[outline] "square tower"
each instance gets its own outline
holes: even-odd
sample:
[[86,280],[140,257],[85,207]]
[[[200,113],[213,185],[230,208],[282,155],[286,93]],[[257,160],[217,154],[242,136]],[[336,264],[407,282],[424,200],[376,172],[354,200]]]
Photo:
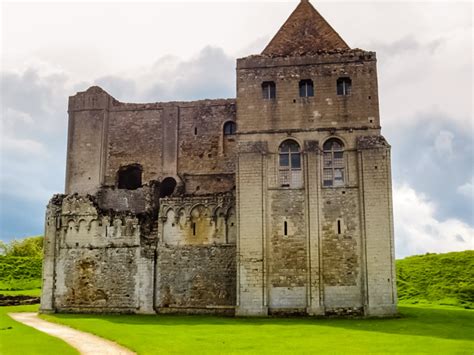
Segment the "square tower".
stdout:
[[238,155],[236,173],[238,224],[237,253],[237,315],[262,315],[284,313],[300,313],[316,315],[353,314],[382,316],[396,313],[396,304],[390,159],[390,148],[380,131],[376,61],[376,53],[350,48],[308,1],[302,1],[261,54],[237,59],[237,91]]

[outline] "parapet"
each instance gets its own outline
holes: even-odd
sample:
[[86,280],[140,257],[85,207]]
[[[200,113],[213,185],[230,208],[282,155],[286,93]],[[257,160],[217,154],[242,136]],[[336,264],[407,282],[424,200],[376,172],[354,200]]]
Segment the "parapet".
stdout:
[[376,61],[376,53],[371,51],[367,51],[360,49],[337,49],[335,50],[320,50],[313,53],[302,56],[281,56],[259,55],[253,55],[246,57],[237,59],[237,69],[246,69],[257,68],[274,67],[297,66],[323,64],[350,63]]

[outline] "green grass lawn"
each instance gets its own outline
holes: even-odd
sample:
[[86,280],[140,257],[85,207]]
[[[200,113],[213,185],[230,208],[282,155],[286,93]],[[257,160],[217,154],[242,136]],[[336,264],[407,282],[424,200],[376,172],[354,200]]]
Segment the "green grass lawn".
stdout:
[[45,355],[58,354],[56,355],[78,354],[77,351],[61,340],[36,330],[32,328],[17,322],[8,317],[7,313],[14,312],[36,312],[38,309],[38,305],[33,305],[29,306],[0,307],[0,354],[5,355],[23,354],[28,355],[32,354]]
[[402,317],[390,319],[323,319],[301,318],[225,318],[206,316],[181,316],[105,315],[43,315],[44,319],[61,323],[113,340],[141,354],[174,353],[236,353],[240,352],[260,354],[265,353],[393,353],[470,354],[474,353],[474,311],[451,307],[433,306],[403,306],[399,308]]

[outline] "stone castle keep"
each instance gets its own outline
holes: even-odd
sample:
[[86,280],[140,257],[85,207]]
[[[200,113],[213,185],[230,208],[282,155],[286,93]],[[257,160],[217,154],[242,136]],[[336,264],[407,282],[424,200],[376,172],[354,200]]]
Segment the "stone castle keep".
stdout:
[[47,208],[41,308],[42,312],[218,313],[242,316],[262,316],[274,314],[345,315],[387,316],[396,313],[396,305],[390,155],[390,147],[381,134],[375,53],[349,47],[308,1],[302,0],[261,54],[237,59],[237,98],[199,101],[133,104],[119,102],[99,87],[92,87],[69,98],[69,121],[65,194],[53,196]]

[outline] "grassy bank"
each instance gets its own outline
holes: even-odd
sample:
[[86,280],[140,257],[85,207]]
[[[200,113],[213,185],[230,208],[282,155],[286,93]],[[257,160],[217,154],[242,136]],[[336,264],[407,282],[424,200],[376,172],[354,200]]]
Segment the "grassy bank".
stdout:
[[397,260],[397,282],[398,296],[401,303],[429,303],[460,306],[470,308],[474,308],[474,251],[464,251],[462,252],[454,252],[442,254],[430,254],[408,257],[401,260]]

